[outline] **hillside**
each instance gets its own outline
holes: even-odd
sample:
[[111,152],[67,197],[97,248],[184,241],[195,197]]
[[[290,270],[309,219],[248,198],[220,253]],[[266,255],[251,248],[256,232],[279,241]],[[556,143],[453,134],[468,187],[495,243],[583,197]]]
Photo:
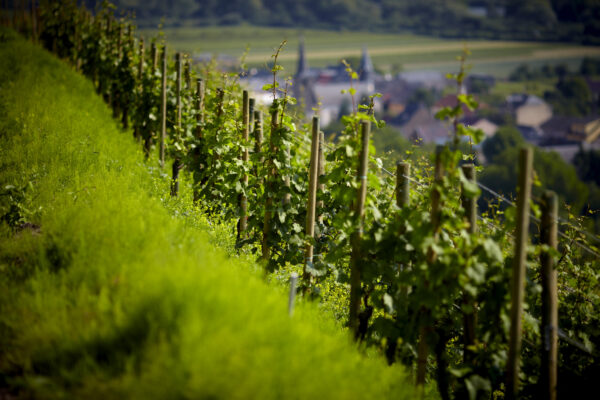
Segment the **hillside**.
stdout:
[[[564,64],[577,70],[583,57],[599,57],[600,46],[585,46],[572,43],[556,43],[533,41],[504,41],[484,39],[452,39],[402,33],[376,33],[363,30],[343,31],[286,27],[232,26],[189,27],[164,27],[164,37],[176,49],[195,56],[209,57],[216,54],[233,61],[229,62],[237,67],[237,60],[249,49],[244,61],[250,67],[264,68],[273,51],[273,47],[277,40],[287,39],[287,43],[278,60],[285,69],[284,76],[296,74],[299,39],[303,39],[309,67],[321,67],[338,64],[341,59],[358,60],[362,52],[362,47],[366,47],[376,69],[382,73],[395,73],[399,71],[426,70],[436,70],[446,72],[456,72],[456,56],[466,46],[472,53],[469,59],[471,73],[485,73],[505,78],[520,65],[527,64],[532,67],[547,64],[553,65]],[[158,35],[159,29],[142,29],[141,33],[148,40]]]
[[226,228],[209,224],[200,211],[184,206],[191,195],[183,184],[180,200],[165,199],[169,182],[154,164],[148,164],[129,133],[122,133],[90,83],[56,58],[5,30],[0,31],[0,208],[2,219],[0,226],[0,396],[9,393],[20,398],[262,398],[412,398],[413,390],[401,366],[388,367],[380,356],[362,354],[339,327],[311,303],[300,303],[293,318],[288,317],[285,287],[266,283],[250,257],[231,255],[233,237]]
[[[135,13],[140,23],[146,26],[156,26],[163,17],[167,26],[194,25],[237,25],[243,23],[265,26],[331,29],[343,31],[354,30],[367,30],[381,32],[409,32],[441,37],[557,41],[557,40],[591,44],[599,44],[599,30],[600,8],[597,1],[591,0],[570,1],[560,0],[456,0],[449,1],[433,0],[282,0],[277,1],[267,0],[249,2],[241,0],[220,1],[178,0],[169,2],[128,0],[115,0],[118,9]],[[85,0],[91,10],[102,1],[96,0]]]

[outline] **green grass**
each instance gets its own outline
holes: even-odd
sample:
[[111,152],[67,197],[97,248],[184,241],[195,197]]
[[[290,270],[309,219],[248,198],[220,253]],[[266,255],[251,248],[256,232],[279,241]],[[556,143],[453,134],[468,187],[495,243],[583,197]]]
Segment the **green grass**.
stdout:
[[521,82],[501,81],[497,82],[491,90],[491,94],[504,97],[516,93],[526,93],[543,98],[546,91],[551,91],[555,90],[556,84],[556,79],[540,79],[540,80]]
[[[223,249],[232,248],[229,228],[209,224],[199,211],[185,205],[190,195],[185,187],[181,200],[168,200],[168,180],[152,163],[146,164],[130,133],[120,132],[105,105],[95,94],[91,84],[54,57],[4,31],[0,31],[0,209],[4,216],[12,205],[13,217],[31,225],[12,228],[0,222],[0,393],[7,391],[20,398],[143,399],[221,398],[225,399],[318,398],[413,398],[414,391],[402,366],[387,367],[382,356],[357,348],[347,332],[313,303],[299,301],[294,318],[288,318],[285,286],[266,282],[258,266],[247,256],[232,256]],[[16,187],[8,197],[8,185]]]
[[[289,41],[279,59],[287,72],[294,74],[297,52],[298,40],[300,36],[304,37],[309,65],[319,67],[338,62],[342,58],[360,55],[363,46],[367,46],[376,67],[382,70],[389,70],[395,65],[401,65],[405,70],[424,69],[433,69],[446,72],[457,70],[456,57],[465,45],[472,50],[471,60],[474,65],[473,72],[485,72],[504,77],[519,64],[526,63],[537,64],[541,63],[578,65],[584,56],[600,56],[600,47],[587,47],[578,45],[559,43],[443,39],[407,34],[386,34],[367,32],[345,31],[333,31],[310,29],[258,27],[250,26],[237,26],[233,27],[182,27],[165,29],[165,35],[170,45],[179,50],[193,54],[205,52],[225,54],[240,58],[248,45],[250,50],[246,58],[250,66],[260,66],[271,60],[273,51],[284,38]],[[141,32],[148,37],[155,35],[158,31],[145,29]]]

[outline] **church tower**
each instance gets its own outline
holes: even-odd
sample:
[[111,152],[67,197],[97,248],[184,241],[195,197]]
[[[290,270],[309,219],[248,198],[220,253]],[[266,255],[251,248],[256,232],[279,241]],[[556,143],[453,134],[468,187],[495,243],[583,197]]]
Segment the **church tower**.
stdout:
[[360,81],[369,81],[373,79],[375,74],[374,67],[371,59],[367,52],[367,48],[365,45],[362,50],[362,54],[360,63],[359,72]]
[[295,77],[298,78],[302,78],[306,76],[308,72],[308,65],[307,60],[305,54],[304,44],[304,40],[302,36],[299,41],[298,52],[298,60],[296,73]]

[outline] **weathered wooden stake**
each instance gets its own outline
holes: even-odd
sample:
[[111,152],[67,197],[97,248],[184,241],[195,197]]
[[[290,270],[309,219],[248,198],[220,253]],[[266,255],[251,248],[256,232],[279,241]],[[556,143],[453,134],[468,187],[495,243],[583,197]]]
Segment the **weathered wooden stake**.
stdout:
[[202,139],[202,134],[204,118],[204,81],[200,78],[197,79],[196,94],[196,119],[197,123],[196,130],[196,135],[198,139]]
[[[248,90],[243,90],[242,109],[242,162],[245,167],[248,164],[249,158],[248,144],[249,140],[249,101]],[[238,225],[238,240],[242,238],[242,234],[247,230],[247,198],[245,194],[241,192],[240,197],[240,217]],[[242,190],[246,190],[248,183],[248,176],[244,171],[241,180]]]
[[359,156],[359,167],[357,173],[357,179],[361,182],[357,192],[357,197],[355,205],[355,217],[358,218],[358,229],[352,233],[351,243],[352,243],[351,261],[350,292],[349,325],[354,335],[355,339],[358,339],[359,333],[359,317],[361,294],[361,259],[360,244],[363,232],[364,211],[364,207],[366,200],[369,147],[370,121],[361,121],[361,140],[362,144]]
[[517,397],[519,389],[519,369],[521,346],[521,337],[522,331],[521,327],[522,307],[524,296],[524,290],[526,266],[526,258],[528,237],[529,217],[532,175],[533,153],[532,148],[525,148],[520,151],[519,162],[519,179],[518,186],[516,236],[515,241],[515,250],[511,282],[511,294],[510,333],[506,377],[506,399],[513,399]]
[[[264,219],[262,245],[262,259],[266,261],[270,260],[270,252],[269,241],[271,230],[271,225],[273,202],[271,190],[271,182],[276,179],[277,173],[277,169],[272,160],[268,160],[268,175],[270,176],[266,181],[265,193],[267,198],[266,201]],[[278,128],[278,119],[279,115],[278,108],[274,107],[273,106],[271,114],[270,150],[271,157],[273,157],[276,151],[274,136]]]
[[250,132],[251,132],[254,126],[254,118],[255,104],[255,100],[254,98],[250,98],[249,101],[249,126]]
[[410,201],[410,180],[407,178],[410,177],[410,164],[406,162],[398,162],[396,170],[396,203],[399,208],[401,208],[409,205]]
[[264,165],[264,156],[262,152],[263,134],[263,128],[262,111],[254,111],[254,128],[253,133],[255,141],[254,153],[260,155],[254,167],[254,173],[260,186],[261,184],[262,186],[263,180],[259,175],[259,170],[257,165]]
[[122,51],[123,31],[123,23],[121,22],[119,22],[118,27],[117,46],[118,59],[120,59],[122,55]]
[[293,272],[290,277],[290,288],[288,306],[288,313],[290,317],[293,316],[294,308],[294,304],[296,292],[297,282],[298,278],[297,273]]
[[[398,162],[396,170],[396,205],[400,208],[406,207],[410,205],[410,164],[406,162]],[[407,300],[408,292],[408,287],[405,285],[401,285],[400,290],[402,299]],[[404,271],[404,265],[400,264],[399,267],[400,271]],[[397,344],[393,343],[391,348],[395,349]]]
[[195,133],[197,141],[197,145],[194,149],[193,152],[195,160],[194,164],[195,166],[193,173],[194,178],[193,199],[194,203],[200,199],[200,188],[202,177],[202,171],[203,165],[201,164],[200,157],[203,150],[202,146],[203,134],[204,112],[204,81],[200,78],[198,78],[196,88],[196,126]]
[[[466,293],[463,296],[463,304],[472,309],[469,313],[463,312],[463,327],[464,331],[463,344],[463,358],[465,363],[471,361],[473,353],[469,347],[474,345],[476,340],[475,332],[477,321],[476,305],[470,295]],[[465,218],[469,223],[469,233],[474,234],[477,232],[477,198],[470,198],[464,195],[465,191],[463,187],[461,198],[462,206],[465,212]],[[462,171],[466,179],[476,185],[476,179],[475,166],[472,164],[466,164],[462,166]]]
[[134,43],[133,29],[133,25],[130,23],[128,23],[127,30],[128,44],[129,48],[133,51]]
[[[216,116],[215,116],[217,128],[215,132],[215,139],[218,143],[219,137],[219,132],[221,129],[222,123],[221,119],[224,112],[224,106],[223,108],[224,98],[224,90],[221,88],[217,88],[216,91],[217,98],[216,111]],[[213,160],[220,160],[220,155],[215,153]]]
[[[139,54],[138,73],[138,77],[139,85],[138,89],[141,93],[143,90],[143,83],[144,61],[144,56],[145,52],[144,43],[144,39],[140,37],[139,46]],[[138,140],[141,138],[140,128],[139,124],[135,124],[134,131],[134,138]]]
[[166,119],[167,105],[166,92],[167,70],[167,48],[165,44],[163,47],[162,59],[161,82],[161,125],[160,148],[159,147],[160,155],[160,167],[164,169],[165,155],[166,127]]
[[154,74],[156,70],[158,61],[158,56],[157,47],[155,42],[152,42],[151,47],[151,56],[152,70],[152,74]]
[[[442,162],[442,158],[443,146],[437,146],[436,151],[434,181],[434,187],[431,194],[431,200],[432,204],[431,211],[431,217],[433,232],[433,236],[436,241],[439,235],[441,224],[441,194],[437,186],[442,184],[444,173],[444,166]],[[419,330],[419,340],[417,353],[417,377],[416,384],[422,387],[425,382],[427,358],[429,353],[429,347],[427,341],[427,337],[432,328],[426,324],[422,324]],[[427,262],[429,266],[435,262],[437,255],[434,250],[430,246],[427,256]],[[425,316],[429,314],[429,310],[423,308],[420,313]],[[428,282],[423,283],[427,286]]]
[[[547,251],[542,251],[541,255],[542,301],[542,322],[541,326],[542,332],[541,380],[543,399],[556,400],[557,396],[557,364],[558,342],[558,305],[557,282],[557,272],[552,254]],[[557,233],[558,201],[555,192],[547,191],[542,195],[542,215],[540,236],[542,243],[553,249],[557,250]]]
[[176,107],[177,113],[176,118],[176,122],[178,133],[181,128],[182,110],[181,92],[182,88],[182,54],[178,51],[175,58],[176,76]]
[[144,39],[140,38],[139,43],[139,54],[138,75],[138,79],[141,83],[142,77],[143,79],[144,63],[145,48]]
[[188,100],[190,97],[190,93],[192,89],[191,75],[191,64],[189,59],[186,59],[184,71],[185,82],[186,86],[185,85],[186,90],[188,93]]
[[[182,103],[181,99],[182,79],[182,55],[179,51],[176,55],[175,65],[176,67],[176,108],[177,112],[176,119],[176,137],[181,136],[182,120]],[[177,155],[174,159],[172,166],[172,175],[171,196],[177,196],[179,188],[179,181],[178,179],[182,164],[180,159]]]
[[[324,132],[320,130],[319,134],[318,159],[319,166],[318,167],[318,174],[319,178],[318,191],[319,193],[323,193],[325,186],[322,182],[322,178],[325,174],[325,160],[324,147],[325,145]],[[318,216],[317,219],[320,225],[323,223],[323,216],[322,212],[324,205],[323,200],[319,200],[317,203]]]
[[[305,227],[306,237],[312,239],[314,238],[316,206],[316,198],[317,194],[319,153],[319,117],[313,116],[312,133],[311,152],[309,168],[309,182],[307,204],[307,213]],[[311,242],[307,242],[305,249],[305,262],[303,272],[303,280],[306,285],[310,284],[311,276],[308,272],[307,269],[312,266],[313,260],[313,246]]]

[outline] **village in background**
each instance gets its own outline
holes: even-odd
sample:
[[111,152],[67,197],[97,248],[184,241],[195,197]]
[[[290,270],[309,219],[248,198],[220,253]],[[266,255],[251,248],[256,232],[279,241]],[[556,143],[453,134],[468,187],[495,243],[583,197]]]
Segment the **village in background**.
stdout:
[[[398,160],[431,154],[436,144],[443,144],[451,138],[453,127],[435,117],[439,109],[456,106],[456,94],[472,94],[479,107],[473,110],[464,107],[460,122],[482,131],[485,139],[479,144],[463,144],[477,165],[485,166],[477,175],[481,183],[510,198],[516,196],[514,185],[517,179],[518,149],[527,144],[534,145],[536,180],[559,194],[562,207],[577,215],[588,215],[592,225],[590,229],[600,232],[600,151],[600,23],[600,4],[593,0],[570,1],[560,0],[423,0],[417,1],[345,0],[326,2],[314,0],[270,1],[231,0],[227,2],[200,0],[179,0],[168,4],[156,1],[116,0],[118,8],[133,14],[150,38],[161,29],[177,51],[185,51],[197,63],[216,61],[223,68],[238,73],[239,80],[259,103],[270,104],[273,95],[262,88],[273,83],[271,50],[284,39],[289,39],[281,59],[284,70],[278,74],[279,85],[297,99],[296,110],[307,120],[315,113],[319,115],[325,136],[332,141],[344,128],[341,119],[369,96],[379,93],[374,108],[376,118],[384,120],[387,126],[373,131],[374,145],[388,167]],[[458,60],[463,46],[474,52],[467,60],[466,78],[460,88],[446,73],[460,70]],[[240,57],[246,44],[250,49],[249,58],[240,71]],[[358,74],[358,79],[351,80],[342,59]],[[491,199],[482,194],[480,206],[483,210]],[[352,86],[356,92],[354,100],[346,91]],[[87,0],[91,8],[98,5],[98,0]]]

